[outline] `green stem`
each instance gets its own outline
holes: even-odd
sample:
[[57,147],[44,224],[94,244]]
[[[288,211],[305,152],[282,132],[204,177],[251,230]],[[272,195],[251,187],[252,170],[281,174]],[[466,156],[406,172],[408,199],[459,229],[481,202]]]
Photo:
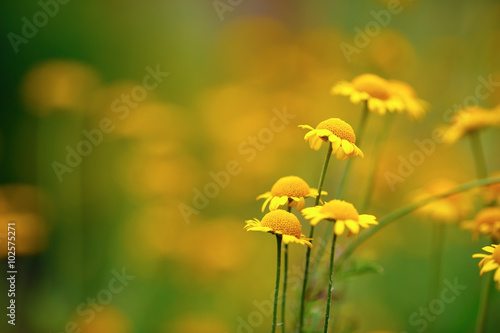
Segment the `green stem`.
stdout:
[[[284,273],[282,295],[281,317],[281,327],[282,333],[285,333],[285,323],[286,301],[287,288],[288,272],[288,244],[284,244]],[[290,212],[292,207],[288,204],[287,211]]]
[[379,164],[378,162],[383,152],[384,147],[386,142],[395,117],[395,114],[387,114],[382,130],[378,135],[376,139],[373,155],[377,158],[373,158],[369,167],[368,179],[368,183],[363,196],[360,207],[360,212],[364,212],[368,209],[371,202],[373,191],[375,187],[376,174]]
[[277,322],[276,317],[277,319],[277,307],[278,303],[279,287],[280,278],[281,260],[281,248],[282,236],[277,234],[276,236],[277,242],[277,261],[276,276],[275,293],[274,298],[273,317],[271,333],[275,333],[276,326]]
[[469,133],[469,136],[471,144],[471,148],[473,155],[476,169],[477,179],[487,178],[487,173],[486,160],[483,148],[481,142],[480,138],[480,134],[477,130]]
[[[299,325],[299,332],[301,333],[303,328],[304,321],[305,305],[305,296],[306,292],[309,269],[310,258],[311,252],[311,248],[307,247],[305,266],[300,306]],[[328,142],[328,149],[327,154],[325,159],[320,177],[318,188],[318,195],[316,198],[315,205],[320,204],[321,194],[325,177],[328,166],[333,149],[331,144],[332,143]],[[313,241],[314,231],[314,226],[310,226],[309,238]]]
[[330,258],[329,279],[328,289],[328,293],[326,307],[325,318],[324,333],[328,333],[328,328],[330,313],[331,301],[331,297],[333,286],[333,270],[335,247],[337,235],[333,233],[332,245],[331,249]]
[[350,244],[345,250],[339,258],[339,261],[342,261],[349,257],[356,248],[378,231],[392,222],[404,216],[429,203],[443,198],[461,192],[477,187],[500,182],[500,177],[494,177],[474,181],[458,186],[451,190],[441,194],[432,196],[414,203],[411,203],[396,210],[390,213],[379,220],[379,225],[372,227],[358,237],[357,241]]
[[487,317],[490,299],[490,296],[492,288],[491,287],[493,279],[490,272],[483,277],[483,283],[481,292],[479,308],[478,313],[475,330],[475,333],[481,333],[485,332],[486,325],[487,321]]
[[[360,148],[361,141],[364,135],[365,130],[367,121],[369,117],[368,117],[370,113],[368,109],[368,101],[365,101],[363,110],[356,132],[355,132],[357,137],[356,140],[356,145]],[[345,187],[345,185],[348,175],[352,161],[351,158],[347,160],[346,165],[343,171],[339,185],[336,198],[340,200],[343,196],[343,194]]]

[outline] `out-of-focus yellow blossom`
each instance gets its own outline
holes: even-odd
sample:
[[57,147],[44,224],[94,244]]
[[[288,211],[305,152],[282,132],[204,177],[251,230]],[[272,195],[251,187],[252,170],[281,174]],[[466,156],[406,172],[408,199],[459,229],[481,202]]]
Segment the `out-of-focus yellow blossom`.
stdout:
[[500,126],[500,110],[488,110],[478,106],[470,106],[472,107],[467,107],[457,112],[453,117],[451,126],[449,126],[445,133],[443,139],[450,144],[455,142],[465,135],[471,132],[494,126]]
[[351,82],[347,81],[341,81],[334,86],[331,91],[334,94],[344,95],[349,97],[351,102],[355,104],[366,101],[369,111],[383,115],[388,111],[391,112],[401,112],[404,108],[404,103],[400,98],[391,94],[390,85],[388,81],[374,74],[363,74],[354,78]]
[[360,215],[356,209],[351,203],[341,200],[334,199],[320,206],[311,207],[303,209],[302,212],[305,218],[310,220],[310,224],[313,226],[317,225],[322,220],[332,221],[335,223],[334,228],[335,235],[342,235],[347,227],[349,231],[348,237],[353,234],[356,235],[360,232],[360,227],[367,228],[371,225],[377,225],[376,216],[365,214]]
[[89,321],[87,316],[80,316],[76,321],[81,333],[127,333],[132,332],[132,327],[130,318],[119,309],[111,305],[107,305],[100,311],[95,311],[95,317]]
[[491,238],[497,243],[500,239],[500,207],[487,207],[480,210],[475,217],[473,221],[464,221],[461,225],[463,229],[470,230],[472,231],[474,239],[477,239],[479,235],[487,236]]
[[494,274],[493,278],[497,283],[497,289],[500,289],[500,246],[497,244],[491,244],[491,246],[486,246],[481,249],[486,252],[490,254],[479,253],[477,254],[473,254],[472,258],[482,258],[478,265],[481,269],[479,274],[482,275],[486,272],[497,270]]
[[404,106],[403,107],[406,112],[411,119],[420,119],[424,117],[426,112],[429,107],[429,103],[419,98],[418,97],[416,91],[407,83],[402,81],[394,80],[390,80],[389,83],[390,91],[391,95],[399,97],[402,101]]
[[22,90],[23,98],[28,110],[33,113],[40,116],[45,116],[56,111],[82,112],[87,109],[90,97],[94,91],[98,88],[100,80],[99,75],[89,66],[76,61],[60,60],[50,60],[39,64],[28,73],[24,80]]
[[[462,193],[458,193],[438,200],[435,200],[419,208],[417,212],[437,222],[452,223],[465,219],[470,212],[472,207],[470,200],[466,194]],[[413,196],[413,201],[420,201],[436,195],[444,193],[458,186],[455,182],[445,179],[437,179],[421,189],[416,191]]]
[[[483,196],[487,204],[494,204],[492,203],[500,204],[500,183],[495,183],[487,185],[483,189]],[[500,177],[500,170],[499,172],[495,172],[490,174],[490,177]]]
[[331,118],[321,122],[314,128],[308,125],[299,125],[300,128],[308,129],[310,131],[305,135],[304,139],[309,142],[310,147],[315,150],[319,150],[323,142],[328,142],[332,147],[332,154],[336,153],[336,157],[339,159],[347,159],[351,157],[358,156],[364,157],[363,152],[355,145],[356,139],[355,133],[350,125],[344,121],[338,118]]
[[[16,251],[16,255],[30,255],[35,254],[41,251],[46,247],[49,228],[43,216],[46,211],[41,211],[47,209],[49,204],[47,196],[39,189],[31,185],[17,184],[0,186],[0,226],[4,232],[4,240],[13,234],[7,235],[9,223],[15,223],[10,227],[14,228]],[[2,246],[0,250],[0,257],[7,257],[7,246]]]
[[[295,176],[287,176],[281,178],[272,186],[271,191],[265,193],[257,197],[257,200],[262,199],[266,199],[262,206],[262,211],[263,213],[268,203],[271,211],[275,210],[287,204],[291,207],[295,207],[299,212],[305,206],[305,198],[310,197],[316,198],[318,195],[318,190],[310,187],[302,178]],[[326,195],[328,193],[322,190],[322,195]]]
[[263,217],[261,221],[257,219],[246,221],[245,230],[250,231],[257,231],[266,232],[278,235],[282,235],[282,239],[284,244],[295,243],[312,247],[312,245],[306,237],[301,232],[301,224],[295,215],[282,210],[276,210],[268,213]]

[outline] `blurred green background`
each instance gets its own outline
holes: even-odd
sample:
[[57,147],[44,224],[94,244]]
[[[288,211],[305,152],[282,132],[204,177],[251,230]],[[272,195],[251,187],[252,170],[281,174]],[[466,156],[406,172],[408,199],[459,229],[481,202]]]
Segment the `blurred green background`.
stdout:
[[[265,306],[270,301],[274,282],[275,244],[269,235],[243,232],[244,220],[263,217],[256,196],[269,190],[278,177],[294,174],[316,187],[324,154],[309,150],[298,124],[313,125],[329,117],[340,117],[356,127],[361,107],[350,103],[347,98],[329,95],[333,84],[366,72],[409,82],[432,107],[424,121],[412,122],[404,115],[397,115],[386,149],[379,157],[370,154],[384,117],[372,115],[362,148],[367,158],[354,161],[345,199],[356,203],[367,183],[366,165],[375,159],[379,164],[373,204],[368,212],[380,217],[409,201],[412,191],[442,176],[463,183],[476,177],[467,141],[451,146],[442,144],[392,192],[385,179],[385,172],[397,172],[400,156],[406,157],[417,148],[414,141],[430,138],[433,129],[448,125],[445,114],[474,94],[482,76],[500,83],[500,3],[496,1],[401,1],[402,10],[348,60],[339,47],[342,42],[355,45],[356,32],[375,20],[373,14],[387,9],[387,2],[371,0],[355,1],[70,1],[66,3],[44,0],[1,3],[2,62],[0,128],[0,206],[2,271],[7,271],[5,236],[8,221],[16,221],[17,240],[16,327],[7,324],[4,316],[0,327],[15,332],[190,332],[268,332],[271,320]],[[418,332],[409,322],[410,315],[425,305],[429,271],[430,224],[413,214],[388,227],[362,247],[355,256],[381,264],[385,273],[359,276],[339,287],[336,298],[343,306],[337,318],[355,331]],[[488,242],[472,242],[470,233],[450,225],[446,238],[442,277],[468,287],[436,320],[436,332],[469,332],[473,330],[481,281],[473,254]],[[240,153],[276,114],[286,109],[293,117],[282,131],[250,155]],[[193,200],[231,160],[242,168],[202,209],[194,207]],[[482,132],[489,171],[500,170],[499,130]],[[345,162],[334,160],[326,179],[325,188],[332,199]],[[301,279],[304,248],[291,245],[291,279]],[[489,332],[498,332],[500,296],[495,294]],[[289,320],[295,319],[299,290],[290,286]],[[161,71],[156,88],[145,91],[143,79],[154,70]],[[500,103],[500,90],[494,89],[479,105],[492,108]],[[67,164],[68,151],[80,149],[88,156],[72,157]],[[119,283],[114,279],[125,271],[130,278]],[[97,144],[83,144],[90,132]],[[2,278],[1,293],[6,298],[7,283]],[[196,210],[186,215],[180,212],[188,206]],[[108,133],[100,131],[104,119]],[[343,239],[339,250],[350,241]]]

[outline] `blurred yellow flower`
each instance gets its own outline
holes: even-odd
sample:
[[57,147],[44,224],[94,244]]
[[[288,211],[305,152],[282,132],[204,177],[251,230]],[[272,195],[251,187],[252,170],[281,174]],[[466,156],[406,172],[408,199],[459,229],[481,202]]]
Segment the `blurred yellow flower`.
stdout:
[[183,317],[176,319],[173,325],[166,325],[166,329],[161,332],[165,332],[172,333],[170,332],[181,333],[215,333],[226,332],[231,331],[227,324],[213,316],[194,314],[191,315],[184,315]]
[[445,132],[443,138],[445,142],[451,143],[455,142],[468,133],[485,128],[493,126],[500,126],[500,110],[493,110],[491,111],[478,106],[471,106],[460,110],[453,116],[451,125]]
[[[256,200],[262,199],[266,199],[262,206],[262,213],[269,202],[269,209],[273,211],[288,203],[290,207],[295,207],[298,211],[302,210],[305,204],[305,197],[311,197],[316,198],[318,195],[318,190],[310,187],[302,178],[295,176],[287,176],[279,179],[272,187],[270,191],[258,196]],[[322,195],[326,195],[328,193],[322,190]]]
[[462,222],[461,227],[464,229],[473,231],[474,240],[478,238],[479,234],[491,237],[494,241],[498,241],[500,238],[500,207],[486,207],[478,213],[473,221],[466,221]]
[[338,118],[331,118],[321,122],[314,128],[308,125],[299,125],[300,128],[308,129],[310,131],[305,135],[304,139],[309,142],[310,147],[315,150],[319,150],[323,141],[331,143],[332,148],[332,154],[335,153],[338,159],[347,159],[354,156],[359,156],[364,157],[363,152],[355,145],[356,139],[355,133],[350,125],[344,121]]
[[302,210],[302,213],[306,219],[309,219],[312,226],[316,225],[322,220],[334,221],[334,231],[336,235],[341,235],[344,233],[346,226],[349,230],[349,236],[352,234],[358,234],[360,230],[360,226],[367,229],[371,225],[377,225],[376,216],[365,214],[360,215],[354,206],[350,203],[342,200],[334,199],[321,206],[310,207]]
[[100,81],[99,76],[94,69],[87,65],[76,61],[60,60],[50,60],[39,64],[29,71],[24,80],[22,90],[23,98],[28,110],[33,113],[40,116],[45,116],[56,111],[82,112],[87,109],[90,95],[99,87]]
[[352,103],[357,104],[363,101],[367,101],[367,106],[369,111],[383,115],[388,111],[391,112],[401,112],[404,108],[404,104],[400,98],[391,94],[390,85],[388,81],[374,74],[363,74],[354,78],[351,82],[345,81],[341,81],[334,86],[331,90],[332,94],[349,96]]
[[412,86],[405,82],[396,80],[389,80],[389,88],[391,95],[399,97],[403,103],[403,110],[407,112],[408,116],[413,119],[420,119],[425,116],[426,111],[429,107],[429,103],[419,98]]
[[132,332],[131,323],[130,318],[118,308],[108,304],[106,307],[98,312],[94,312],[95,316],[91,321],[86,317],[78,317],[77,322],[79,329],[74,331],[78,331],[82,333],[123,333]]
[[[494,183],[488,185],[483,188],[483,195],[485,200],[487,204],[500,204],[500,183]],[[489,176],[491,177],[500,177],[500,171],[489,174],[491,175]]]
[[[417,210],[417,212],[437,222],[452,223],[466,218],[472,208],[469,198],[463,193],[458,193],[441,199],[433,201],[423,206]],[[437,179],[425,187],[418,190],[413,194],[413,201],[417,202],[428,198],[432,196],[438,195],[453,189],[459,185],[454,182],[446,179]]]
[[479,274],[482,275],[486,272],[488,272],[496,269],[493,279],[497,282],[497,288],[500,289],[500,245],[491,244],[491,246],[486,246],[482,248],[482,250],[491,254],[478,253],[471,256],[474,258],[482,258],[478,265],[481,269]]
[[282,239],[284,244],[295,243],[312,247],[312,245],[306,237],[301,232],[301,224],[294,214],[281,210],[276,210],[268,213],[263,217],[261,222],[257,219],[246,221],[245,230],[250,231],[257,231],[268,232],[273,234],[282,235]]

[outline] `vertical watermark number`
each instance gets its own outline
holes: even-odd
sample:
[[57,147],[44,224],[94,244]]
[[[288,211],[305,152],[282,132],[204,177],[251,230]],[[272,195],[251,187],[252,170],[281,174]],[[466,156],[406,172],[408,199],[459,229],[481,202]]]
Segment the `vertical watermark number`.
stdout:
[[15,326],[15,316],[16,308],[15,301],[16,279],[16,275],[17,273],[15,261],[16,261],[15,246],[15,221],[8,222],[7,239],[7,250],[8,254],[7,271],[7,277],[9,288],[7,293],[9,301],[7,308],[7,317],[9,318],[8,323]]

